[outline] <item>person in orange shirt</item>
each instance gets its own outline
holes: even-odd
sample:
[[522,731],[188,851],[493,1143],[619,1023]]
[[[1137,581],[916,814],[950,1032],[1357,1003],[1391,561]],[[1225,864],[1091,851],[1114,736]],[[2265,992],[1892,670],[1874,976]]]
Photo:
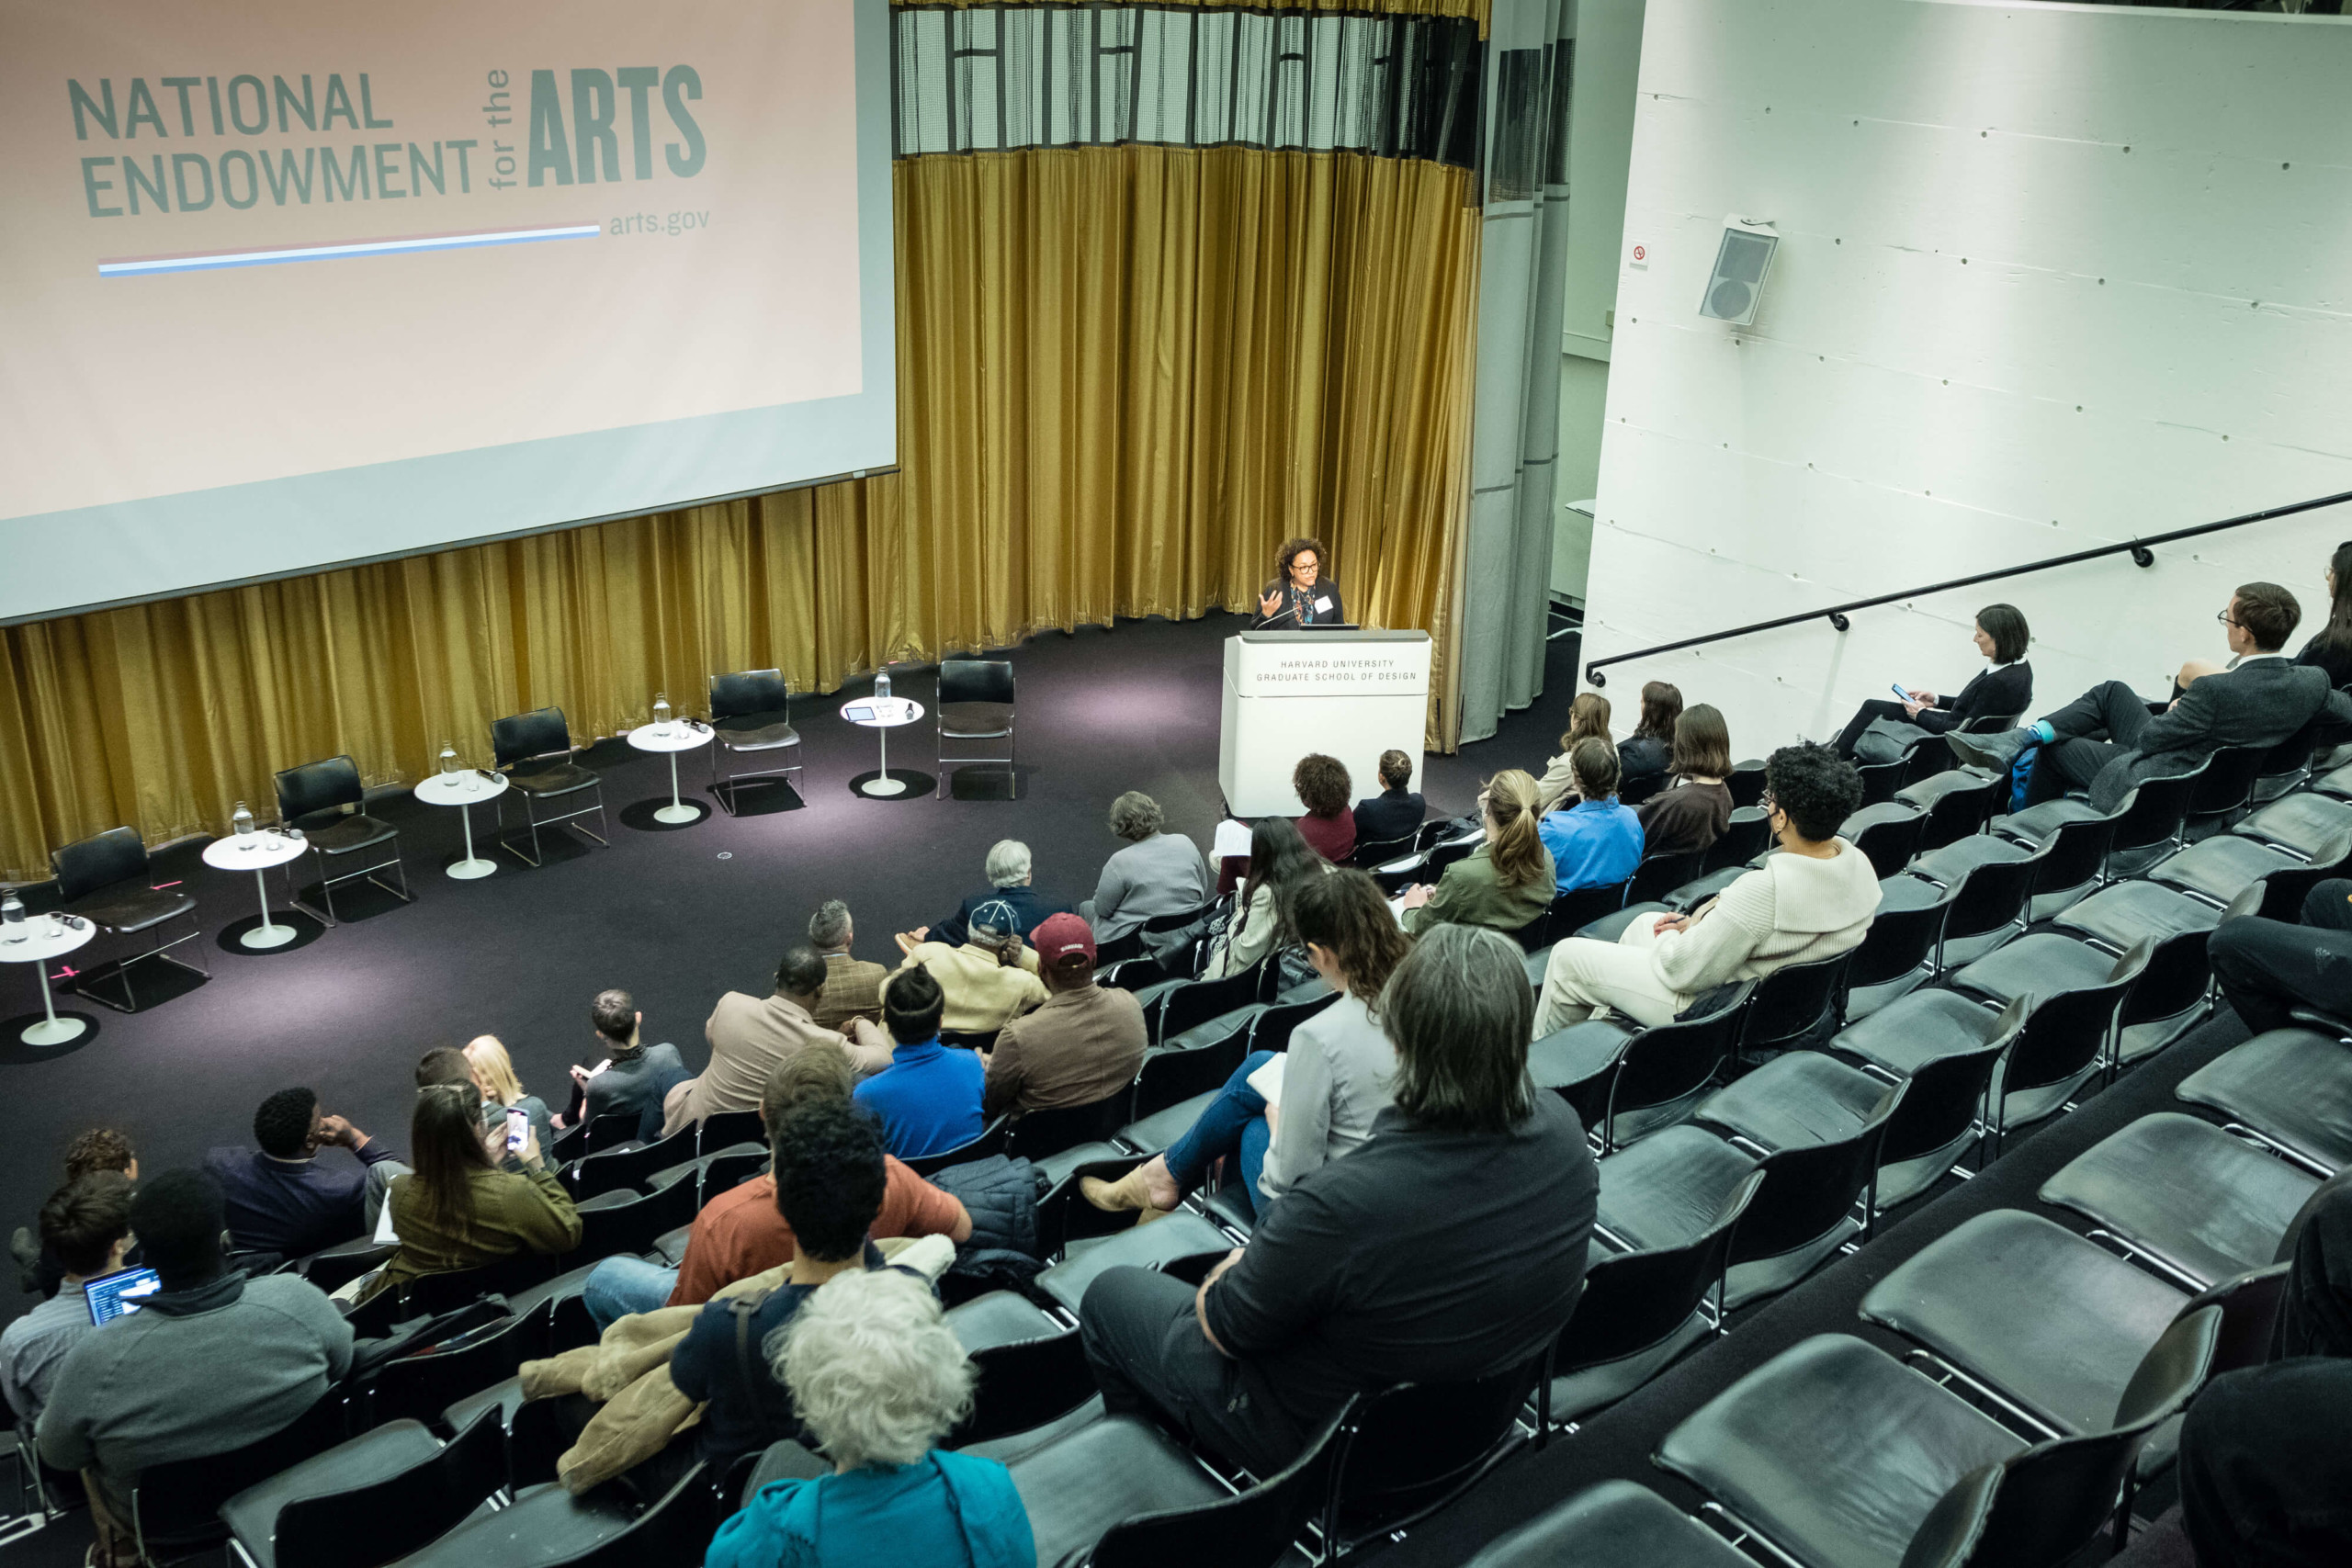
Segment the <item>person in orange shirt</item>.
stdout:
[[[597,1265],[582,1286],[582,1299],[601,1331],[620,1317],[662,1307],[701,1304],[729,1282],[791,1262],[795,1246],[793,1232],[777,1207],[774,1178],[763,1173],[707,1201],[693,1223],[685,1253],[675,1271],[629,1256],[608,1258]],[[886,1194],[870,1233],[874,1238],[941,1235],[959,1244],[971,1236],[972,1220],[960,1201],[929,1183],[896,1158],[886,1158]],[[767,1080],[759,1107],[764,1124],[775,1128],[792,1107],[820,1098],[849,1099],[856,1077],[846,1048],[818,1039],[779,1063]]]

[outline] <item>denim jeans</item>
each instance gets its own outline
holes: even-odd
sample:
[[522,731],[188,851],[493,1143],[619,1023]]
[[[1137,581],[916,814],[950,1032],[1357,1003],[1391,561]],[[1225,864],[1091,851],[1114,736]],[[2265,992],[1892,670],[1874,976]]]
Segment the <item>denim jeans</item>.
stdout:
[[653,1311],[664,1306],[676,1283],[677,1270],[628,1256],[614,1256],[597,1264],[583,1282],[582,1294],[587,1310],[601,1332],[624,1316]]
[[1187,1131],[1164,1152],[1167,1167],[1180,1191],[1189,1192],[1203,1184],[1211,1164],[1220,1156],[1238,1156],[1243,1181],[1242,1191],[1252,1211],[1262,1201],[1257,1187],[1271,1141],[1271,1131],[1265,1119],[1266,1101],[1246,1082],[1250,1075],[1275,1056],[1273,1052],[1257,1052],[1248,1056]]

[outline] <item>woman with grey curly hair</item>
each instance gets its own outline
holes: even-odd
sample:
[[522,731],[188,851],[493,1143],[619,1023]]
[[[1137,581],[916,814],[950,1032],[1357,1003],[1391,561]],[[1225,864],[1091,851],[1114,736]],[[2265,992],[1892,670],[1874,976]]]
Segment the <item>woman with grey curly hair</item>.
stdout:
[[1131,789],[1113,801],[1107,825],[1126,845],[1107,858],[1093,898],[1080,904],[1078,914],[1089,923],[1098,944],[1108,944],[1138,931],[1150,918],[1198,909],[1209,901],[1212,880],[1199,848],[1186,836],[1166,831],[1163,809],[1152,796]]
[[936,1445],[971,1408],[975,1371],[927,1283],[903,1270],[881,1269],[842,1273],[821,1287],[763,1348],[813,1444],[835,1467],[831,1476],[773,1483],[721,1527],[705,1556],[706,1568],[819,1568],[888,1562],[901,1568],[1032,1568],[1036,1549],[1023,1506],[1006,1469],[997,1461],[942,1450]]

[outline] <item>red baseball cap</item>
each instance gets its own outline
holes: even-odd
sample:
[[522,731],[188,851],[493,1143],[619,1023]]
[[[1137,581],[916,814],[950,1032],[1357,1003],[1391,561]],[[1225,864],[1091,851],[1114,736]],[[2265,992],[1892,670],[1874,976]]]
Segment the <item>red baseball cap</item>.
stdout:
[[1031,941],[1043,964],[1053,965],[1073,953],[1082,953],[1091,963],[1096,956],[1096,944],[1090,925],[1077,915],[1065,912],[1050,916],[1031,933]]

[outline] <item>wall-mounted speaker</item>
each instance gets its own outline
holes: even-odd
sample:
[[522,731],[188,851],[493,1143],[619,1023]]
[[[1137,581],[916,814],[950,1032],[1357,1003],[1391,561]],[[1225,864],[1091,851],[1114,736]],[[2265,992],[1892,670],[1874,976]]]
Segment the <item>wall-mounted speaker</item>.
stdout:
[[1700,307],[1700,315],[1742,326],[1752,323],[1759,305],[1762,288],[1780,239],[1770,223],[1726,216],[1718,254]]

